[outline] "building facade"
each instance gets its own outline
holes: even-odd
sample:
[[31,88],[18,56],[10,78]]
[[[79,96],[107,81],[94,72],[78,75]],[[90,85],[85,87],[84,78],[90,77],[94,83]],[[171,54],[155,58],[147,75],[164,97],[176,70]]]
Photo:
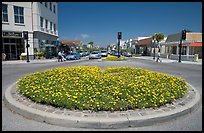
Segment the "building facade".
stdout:
[[[26,43],[23,37],[23,31],[28,31],[28,44],[31,46],[28,49],[30,59],[34,59],[34,49],[41,50],[46,50],[46,53],[49,53],[51,48],[49,47],[56,47],[57,43],[58,35],[58,20],[57,3],[55,2],[2,2],[2,53],[6,53],[6,59],[9,60],[16,59],[20,59],[20,55],[23,53],[27,53],[26,47]],[[43,30],[44,27],[44,32]]]
[[[182,44],[181,53],[182,60],[187,60],[196,61],[199,57],[201,60],[202,56],[202,33],[191,32],[187,32],[186,35],[186,39],[184,40],[182,40]],[[168,58],[177,60],[179,55],[179,46],[181,38],[181,33],[178,33],[169,35],[168,36],[165,42],[162,42],[161,45],[163,47],[165,47],[164,52],[165,57],[169,57]],[[195,56],[196,54],[196,58]]]

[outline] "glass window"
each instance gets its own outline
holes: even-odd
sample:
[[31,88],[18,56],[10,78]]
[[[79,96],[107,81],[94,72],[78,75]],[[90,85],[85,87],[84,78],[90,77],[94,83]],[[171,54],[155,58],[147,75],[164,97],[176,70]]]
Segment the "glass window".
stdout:
[[40,27],[43,27],[43,17],[40,17]]
[[52,2],[50,2],[50,9],[52,12]]
[[54,14],[55,12],[56,8],[55,10],[55,5],[53,5],[53,10]]
[[56,24],[54,24],[54,31],[56,31]]
[[24,24],[24,8],[22,7],[14,6],[14,17],[15,23],[19,23]]
[[50,29],[52,32],[52,22],[50,22]]
[[47,2],[45,2],[45,7],[47,7]]
[[4,22],[8,22],[8,8],[7,10],[8,6],[6,4],[2,4],[2,21]]
[[46,21],[45,26],[47,30],[48,28],[48,20],[46,18],[45,23]]

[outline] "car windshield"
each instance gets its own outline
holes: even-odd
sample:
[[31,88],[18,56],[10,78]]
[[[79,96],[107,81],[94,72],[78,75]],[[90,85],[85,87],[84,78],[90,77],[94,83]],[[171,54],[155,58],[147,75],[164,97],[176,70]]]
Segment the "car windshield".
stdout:
[[70,55],[76,55],[76,53],[70,53]]
[[101,53],[106,53],[106,51],[104,50],[102,50]]
[[92,54],[98,54],[100,52],[96,51],[93,51]]

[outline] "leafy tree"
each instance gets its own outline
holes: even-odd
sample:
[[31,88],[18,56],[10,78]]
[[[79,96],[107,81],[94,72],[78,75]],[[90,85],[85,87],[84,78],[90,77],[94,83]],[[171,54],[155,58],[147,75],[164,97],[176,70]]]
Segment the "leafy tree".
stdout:
[[157,33],[152,36],[154,40],[155,39],[157,42],[158,43],[162,40],[164,39],[164,34],[162,33]]

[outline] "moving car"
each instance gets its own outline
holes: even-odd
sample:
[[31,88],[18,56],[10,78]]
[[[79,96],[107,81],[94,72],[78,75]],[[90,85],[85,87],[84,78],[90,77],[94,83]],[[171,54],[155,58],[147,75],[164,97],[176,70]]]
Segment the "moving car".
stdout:
[[101,59],[101,53],[98,51],[94,51],[89,54],[89,59]]
[[80,59],[81,58],[80,53],[77,52],[73,52],[71,53],[65,57],[67,61],[68,60],[75,59],[73,60]]

